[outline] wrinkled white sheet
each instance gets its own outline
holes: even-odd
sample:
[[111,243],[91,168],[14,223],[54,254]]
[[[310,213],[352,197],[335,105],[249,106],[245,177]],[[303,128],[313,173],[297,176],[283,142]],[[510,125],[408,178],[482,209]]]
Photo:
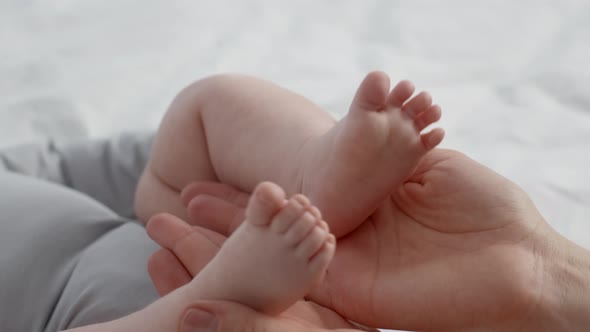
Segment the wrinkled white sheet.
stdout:
[[587,173],[590,156],[590,2],[584,1],[533,0],[485,2],[464,0],[442,2],[377,0],[369,1],[196,1],[4,0],[0,2],[0,146],[50,138],[65,140],[108,135],[122,131],[155,128],[168,103],[183,86],[198,78],[217,72],[244,72],[274,81],[307,96],[339,116],[344,115],[356,86],[366,72],[377,68],[388,72],[394,80],[412,78],[419,88],[429,90],[445,112],[441,124],[448,132],[443,146],[459,149],[522,185],[552,225],[567,237],[590,249],[590,177]]

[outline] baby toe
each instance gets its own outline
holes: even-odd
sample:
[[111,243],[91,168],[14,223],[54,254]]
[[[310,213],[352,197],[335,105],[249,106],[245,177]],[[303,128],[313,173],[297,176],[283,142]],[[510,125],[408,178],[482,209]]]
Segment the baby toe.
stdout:
[[336,240],[334,234],[328,234],[327,238],[324,243],[322,247],[312,256],[309,262],[309,266],[310,271],[315,272],[325,271],[326,270],[334,255],[336,247]]
[[421,140],[423,145],[426,150],[428,150],[432,149],[442,142],[445,133],[443,129],[439,128],[436,128],[431,131],[427,133],[421,135]]
[[401,108],[404,103],[411,97],[414,92],[415,88],[413,82],[406,80],[401,80],[392,90],[388,98],[388,104],[397,108]]
[[440,106],[436,105],[433,105],[420,114],[415,118],[415,125],[418,131],[422,131],[423,130],[430,125],[441,119],[442,113]]
[[271,223],[271,230],[277,233],[281,234],[285,232],[296,221],[300,218],[305,211],[305,207],[295,198],[291,198],[283,208],[276,214]]
[[328,238],[329,232],[318,223],[305,237],[298,245],[296,249],[296,256],[303,258],[308,259],[321,249],[324,244]]
[[432,99],[431,95],[427,92],[423,91],[414,97],[402,106],[402,110],[408,115],[412,118],[414,118],[427,109],[432,105]]
[[297,201],[303,206],[306,208],[312,206],[310,200],[304,195],[300,194],[296,194],[291,198]]
[[320,211],[317,207],[313,206],[310,200],[304,195],[300,194],[296,194],[292,199],[296,199],[299,203],[303,205],[306,210],[312,213],[317,219],[321,220],[322,216]]
[[275,184],[270,182],[263,182],[257,186],[250,200],[246,209],[246,220],[254,224],[261,225],[267,225],[274,215],[282,206],[284,204],[285,194],[282,188]]
[[380,111],[386,103],[389,91],[390,83],[389,77],[385,73],[376,71],[369,73],[361,83],[357,90],[349,111],[349,114],[361,114],[367,111]]
[[311,213],[306,211],[302,214],[300,218],[296,220],[286,232],[285,237],[286,242],[291,245],[296,245],[300,243],[306,236],[317,224],[317,220]]

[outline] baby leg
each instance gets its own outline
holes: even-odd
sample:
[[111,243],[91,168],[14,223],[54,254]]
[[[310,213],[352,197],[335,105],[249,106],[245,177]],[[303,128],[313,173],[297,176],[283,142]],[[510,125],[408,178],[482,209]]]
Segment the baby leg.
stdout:
[[278,183],[290,194],[300,192],[300,171],[302,146],[311,137],[321,135],[332,127],[335,122],[327,113],[305,98],[268,82],[250,77],[235,75],[218,75],[201,80],[184,89],[174,100],[162,122],[155,141],[151,158],[139,184],[136,194],[136,213],[144,222],[156,213],[169,212],[186,219],[185,210],[179,199],[179,193],[188,183],[198,180],[222,181],[249,192],[259,183],[266,180]]

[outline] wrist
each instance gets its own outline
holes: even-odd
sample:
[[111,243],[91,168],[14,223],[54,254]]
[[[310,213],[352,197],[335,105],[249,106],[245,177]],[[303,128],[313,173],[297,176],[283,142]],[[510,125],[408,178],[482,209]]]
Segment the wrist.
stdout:
[[540,331],[578,331],[585,330],[590,324],[590,252],[552,231],[540,252],[544,276],[544,280],[538,307],[530,318],[539,323]]

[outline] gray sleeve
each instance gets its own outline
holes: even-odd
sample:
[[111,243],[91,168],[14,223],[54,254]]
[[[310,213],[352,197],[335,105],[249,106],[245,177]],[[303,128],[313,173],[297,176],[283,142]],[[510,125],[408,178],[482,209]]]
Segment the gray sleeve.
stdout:
[[125,217],[134,218],[133,203],[135,189],[142,171],[148,159],[153,139],[153,134],[140,134],[136,133],[123,135],[107,140],[87,140],[73,143],[61,144],[50,142],[43,144],[31,144],[0,150],[0,168],[13,172],[42,179],[61,184],[88,195],[105,205],[118,214]]

